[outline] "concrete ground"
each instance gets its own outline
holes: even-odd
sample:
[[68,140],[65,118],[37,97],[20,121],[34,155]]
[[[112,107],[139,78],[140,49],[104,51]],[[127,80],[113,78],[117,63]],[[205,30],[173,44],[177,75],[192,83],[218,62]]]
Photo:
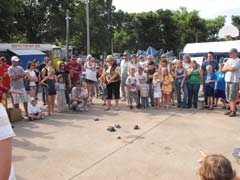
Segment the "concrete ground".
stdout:
[[[54,115],[44,120],[34,121],[22,121],[14,123],[15,127],[16,136],[13,143],[13,162],[15,169],[17,180],[125,180],[189,180],[198,179],[197,172],[198,165],[197,161],[200,157],[199,149],[209,153],[221,153],[230,159],[233,163],[234,168],[240,173],[240,169],[231,154],[233,149],[240,146],[240,116],[232,118],[223,115],[223,110],[219,107],[212,111],[207,110],[185,109],[179,109],[172,107],[168,110],[157,110],[152,109],[144,110],[129,110],[125,104],[121,103],[121,111],[115,111],[113,107],[109,112],[104,112],[99,100],[97,103],[89,108],[89,112],[80,113],[72,112]],[[115,132],[108,132],[106,128],[116,123],[120,124],[123,127]],[[133,130],[133,126],[137,124],[140,126],[140,130]],[[94,121],[95,118],[99,118],[99,121]]]

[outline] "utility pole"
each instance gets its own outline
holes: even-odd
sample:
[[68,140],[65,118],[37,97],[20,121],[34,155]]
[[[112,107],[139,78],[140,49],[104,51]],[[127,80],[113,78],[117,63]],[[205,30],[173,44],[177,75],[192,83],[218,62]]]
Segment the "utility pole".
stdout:
[[66,19],[65,17],[66,21],[66,61],[70,60],[69,59],[69,21],[71,18],[69,15],[69,11],[67,8],[66,15]]
[[87,54],[90,54],[90,37],[89,22],[89,0],[86,0],[86,20],[87,34]]

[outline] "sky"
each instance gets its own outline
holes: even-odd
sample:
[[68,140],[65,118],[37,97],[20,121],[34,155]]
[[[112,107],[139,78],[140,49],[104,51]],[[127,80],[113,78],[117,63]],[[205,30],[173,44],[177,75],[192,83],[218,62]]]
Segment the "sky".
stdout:
[[227,16],[226,23],[226,24],[230,24],[231,22],[231,16],[234,15],[240,15],[240,0],[113,0],[113,4],[116,8],[117,10],[121,9],[122,11],[132,13],[137,12],[135,13],[143,12],[154,11],[158,9],[166,9],[175,10],[180,8],[181,7],[186,7],[188,11],[196,10],[200,12],[199,13],[200,17],[208,19],[212,19],[220,15],[224,15]]

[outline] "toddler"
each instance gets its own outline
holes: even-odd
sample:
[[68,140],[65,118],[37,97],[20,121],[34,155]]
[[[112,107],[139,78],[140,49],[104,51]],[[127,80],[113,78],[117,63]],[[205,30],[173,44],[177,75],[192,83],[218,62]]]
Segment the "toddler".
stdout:
[[147,78],[145,77],[144,76],[141,80],[141,82],[139,86],[140,93],[141,103],[142,108],[148,108],[149,106],[149,85],[147,83]]
[[57,97],[57,104],[58,112],[65,112],[66,110],[66,104],[65,93],[66,87],[63,76],[61,75],[59,75],[57,81],[56,85]]
[[160,99],[162,96],[161,88],[161,84],[158,73],[156,71],[153,76],[153,83],[152,81],[153,85],[153,92],[155,104],[155,109],[159,109],[160,107]]
[[28,105],[28,114],[29,120],[39,120],[44,118],[45,116],[41,109],[40,108],[37,104],[37,102],[36,98],[32,97],[31,97],[30,101],[31,100],[29,107]]
[[211,65],[209,65],[206,67],[207,73],[205,87],[206,91],[206,95],[208,99],[208,106],[209,108],[207,109],[212,110],[213,108],[213,104],[214,94],[215,80],[216,82],[215,78],[216,80],[215,73],[214,74],[213,69]]
[[167,109],[169,108],[169,104],[171,96],[172,90],[172,85],[173,79],[171,75],[168,71],[167,68],[163,68],[162,71],[162,86],[163,100],[164,102],[163,103],[165,104],[164,108]]

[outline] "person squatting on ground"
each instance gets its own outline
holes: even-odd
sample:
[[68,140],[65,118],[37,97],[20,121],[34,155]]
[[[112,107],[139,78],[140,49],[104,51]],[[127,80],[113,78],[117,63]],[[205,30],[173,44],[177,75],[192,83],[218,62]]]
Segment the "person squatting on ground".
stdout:
[[82,111],[88,111],[87,107],[89,99],[89,97],[88,84],[84,81],[83,81],[81,86],[81,90],[80,97],[83,101],[83,106],[79,109]]
[[77,111],[84,106],[84,102],[82,98],[80,98],[82,83],[82,81],[78,81],[74,84],[76,85],[72,88],[71,95],[71,104],[73,111]]
[[30,97],[30,103],[28,107],[29,117],[28,115],[30,121],[31,120],[37,120],[44,119],[45,115],[42,111],[40,107],[37,103],[37,101],[35,97]]
[[11,89],[18,91],[22,91],[22,93],[20,94],[14,94],[12,95],[13,97],[14,108],[18,108],[19,110],[19,105],[20,99],[23,103],[25,112],[25,116],[28,117],[28,97],[27,93],[25,89],[24,82],[24,80],[23,80],[26,75],[26,74],[21,66],[18,66],[19,59],[17,56],[13,56],[11,59],[12,63],[13,64],[9,67],[8,72],[11,82]]
[[56,78],[54,69],[49,69],[48,71],[48,75],[41,81],[41,85],[42,84],[46,86],[46,90],[48,103],[47,102],[48,108],[48,116],[49,116],[54,113],[55,99],[56,93],[56,89],[55,84]]
[[130,109],[133,109],[133,102],[134,100],[136,104],[136,108],[139,108],[138,94],[139,84],[138,78],[135,75],[135,68],[131,68],[130,71],[130,73],[127,79],[126,80],[127,91],[129,106]]
[[56,97],[57,101],[57,111],[61,113],[62,112],[66,112],[67,110],[66,104],[66,100],[65,95],[66,85],[64,81],[64,77],[62,75],[58,75],[57,78],[56,89],[57,93]]
[[206,96],[208,99],[208,110],[213,110],[214,96],[214,90],[216,78],[215,73],[214,73],[211,65],[207,65],[206,69],[207,71],[207,73],[205,81],[205,86]]
[[236,48],[232,48],[230,51],[230,58],[225,64],[223,68],[223,71],[226,72],[225,77],[226,85],[226,89],[227,99],[229,102],[230,106],[230,110],[224,113],[224,114],[229,116],[230,117],[234,117],[237,115],[236,112],[237,109],[236,104],[237,97],[238,95],[240,78],[240,60],[238,57],[238,52]]
[[154,99],[155,105],[154,103],[155,109],[159,109],[160,107],[160,99],[162,96],[161,83],[158,72],[155,72],[153,76],[152,87],[153,85],[153,93]]

